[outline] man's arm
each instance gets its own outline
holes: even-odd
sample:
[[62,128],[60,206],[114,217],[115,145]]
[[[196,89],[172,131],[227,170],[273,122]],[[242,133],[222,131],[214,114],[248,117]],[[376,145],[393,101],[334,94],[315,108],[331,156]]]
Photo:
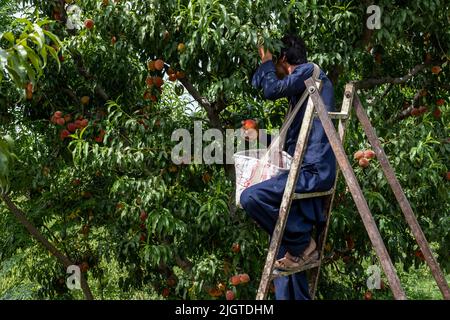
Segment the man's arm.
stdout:
[[265,98],[271,100],[275,100],[283,97],[287,97],[297,95],[305,89],[304,81],[313,75],[313,66],[310,64],[305,64],[297,67],[294,74],[289,75],[280,80],[276,74],[275,64],[270,60],[261,64],[255,73],[252,80],[252,85],[258,89],[262,89]]

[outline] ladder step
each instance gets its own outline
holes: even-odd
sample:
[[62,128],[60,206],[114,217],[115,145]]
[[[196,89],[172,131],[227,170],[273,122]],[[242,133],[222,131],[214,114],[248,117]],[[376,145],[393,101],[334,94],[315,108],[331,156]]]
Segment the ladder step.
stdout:
[[[344,119],[344,120],[349,118],[349,113],[343,112],[328,112],[329,117],[332,119]],[[317,112],[314,112],[314,116],[316,117],[318,116]]]
[[294,199],[296,200],[301,199],[312,198],[319,197],[323,196],[330,195],[334,192],[334,188],[327,191],[320,192],[304,193],[294,193],[293,198]]
[[283,271],[276,269],[275,268],[271,276],[272,279],[279,277],[286,276],[297,273],[307,270],[315,268],[319,266],[320,265],[320,261],[318,260],[316,260],[307,264],[303,265],[297,269],[292,270],[288,271]]

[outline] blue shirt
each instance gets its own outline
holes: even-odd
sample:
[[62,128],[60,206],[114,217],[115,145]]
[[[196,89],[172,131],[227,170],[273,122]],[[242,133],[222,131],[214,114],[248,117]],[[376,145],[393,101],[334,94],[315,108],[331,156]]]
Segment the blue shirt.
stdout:
[[[275,64],[271,61],[267,61],[259,66],[253,77],[252,84],[255,88],[263,90],[264,98],[274,100],[281,98],[287,98],[290,105],[295,106],[306,88],[304,81],[312,76],[314,67],[312,63],[305,63],[296,67],[292,73],[280,80],[276,75]],[[308,144],[303,160],[302,169],[310,170],[314,173],[318,173],[320,177],[320,182],[317,188],[323,190],[331,188],[334,182],[336,167],[336,162],[335,157],[320,121],[317,116],[313,121]],[[287,132],[284,150],[293,156],[296,146],[298,136],[306,109],[307,99],[297,114]],[[330,111],[335,111],[335,103],[333,86],[331,82],[321,69],[319,78],[322,80],[322,87],[321,96],[327,110]]]

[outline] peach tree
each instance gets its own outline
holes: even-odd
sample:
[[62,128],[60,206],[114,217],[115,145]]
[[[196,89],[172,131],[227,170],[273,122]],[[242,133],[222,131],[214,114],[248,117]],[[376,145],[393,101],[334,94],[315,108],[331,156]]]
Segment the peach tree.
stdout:
[[[448,267],[448,184],[448,169],[445,158],[449,150],[448,131],[449,25],[448,5],[432,0],[407,4],[402,1],[382,1],[381,29],[370,30],[366,24],[368,3],[297,1],[188,1],[62,0],[42,1],[23,0],[15,10],[21,17],[2,27],[1,53],[2,75],[0,90],[1,134],[11,136],[0,141],[0,174],[4,203],[1,208],[0,261],[13,261],[24,278],[38,285],[38,297],[63,298],[80,298],[81,294],[65,287],[66,264],[77,264],[87,280],[82,292],[86,298],[117,297],[118,292],[147,292],[144,298],[201,299],[226,299],[228,289],[238,298],[254,298],[269,239],[233,203],[233,169],[231,165],[173,164],[170,157],[174,142],[170,139],[173,131],[182,127],[193,133],[193,120],[201,121],[203,128],[239,128],[241,120],[256,117],[265,128],[276,128],[281,124],[287,101],[267,102],[250,86],[251,76],[258,64],[257,46],[263,43],[275,51],[279,49],[279,37],[288,32],[302,34],[308,46],[310,59],[320,64],[335,85],[338,104],[346,81],[355,81],[365,106],[429,240],[433,243],[442,265]],[[326,253],[327,257],[318,296],[328,298],[362,298],[365,291],[365,267],[376,258],[344,184],[340,180]],[[375,160],[371,159],[367,168],[355,168],[389,251],[396,262],[402,262],[404,269],[423,262]],[[349,156],[370,146],[354,121],[350,126],[346,146]],[[26,217],[26,229],[17,223],[17,217]],[[28,255],[33,257],[35,263],[18,263]],[[41,246],[43,239],[48,239],[51,246]],[[374,296],[389,296],[386,290]],[[32,234],[39,244],[30,240]]]

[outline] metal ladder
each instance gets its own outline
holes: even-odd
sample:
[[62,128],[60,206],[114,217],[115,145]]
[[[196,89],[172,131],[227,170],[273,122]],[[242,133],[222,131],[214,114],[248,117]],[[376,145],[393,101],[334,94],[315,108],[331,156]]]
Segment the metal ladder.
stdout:
[[[298,137],[294,155],[282,200],[276,225],[273,232],[256,299],[261,300],[265,299],[271,282],[274,278],[304,271],[311,270],[310,279],[310,288],[311,298],[314,299],[316,293],[324,251],[325,243],[329,227],[332,205],[339,173],[341,170],[350,191],[369,237],[386,275],[395,299],[408,299],[400,283],[398,276],[358,182],[352,167],[343,147],[347,122],[350,117],[352,105],[374,151],[384,173],[411,230],[444,298],[450,301],[450,290],[443,273],[433,255],[424,234],[400,185],[366,113],[362,106],[358,96],[352,83],[346,84],[341,112],[327,112],[315,82],[311,77],[305,81],[306,89],[313,103],[307,103],[303,122]],[[315,197],[324,197],[324,211],[326,215],[326,225],[318,240],[319,259],[302,266],[296,270],[283,272],[274,269],[274,265],[281,242],[292,201],[298,199],[314,198]],[[337,165],[336,177],[333,188],[324,192],[319,192],[299,194],[295,193],[295,187],[307,145],[313,119],[316,115],[319,118],[336,157]],[[338,133],[331,119],[338,119]]]

